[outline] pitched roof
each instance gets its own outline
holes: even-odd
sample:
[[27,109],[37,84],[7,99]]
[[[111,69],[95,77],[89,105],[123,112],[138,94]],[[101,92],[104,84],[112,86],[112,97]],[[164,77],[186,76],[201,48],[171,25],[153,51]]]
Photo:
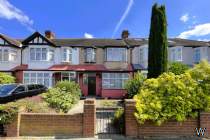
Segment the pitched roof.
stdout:
[[5,35],[1,34],[0,33],[0,38],[1,38],[7,42],[9,44],[15,47],[20,48],[21,46],[21,42],[18,41],[14,39],[12,39],[9,37]]
[[[193,40],[186,39],[176,38],[169,38],[168,41],[168,45],[171,46],[184,46],[188,47],[189,46],[193,47],[202,46],[210,46],[210,42],[201,41]],[[124,40],[127,42],[129,46],[140,46],[146,44],[148,44],[148,39],[144,38],[146,39],[142,38],[132,38]]]
[[40,37],[48,43],[53,46],[56,46],[52,41],[44,36],[40,33],[38,32],[34,32],[32,35],[22,41],[22,44],[25,45],[26,45],[32,40],[36,37],[39,36]]
[[192,40],[186,39],[176,38],[173,38],[169,39],[169,46],[189,46],[193,47],[200,46],[210,46],[210,43],[203,41]]
[[97,38],[89,39],[84,38],[76,39],[59,39],[55,38],[57,39],[51,39],[51,41],[55,44],[59,46],[64,46],[81,47],[88,47],[92,46],[99,47],[104,47],[108,46],[113,47],[113,46],[118,47],[124,47],[128,45],[121,39],[95,39]]

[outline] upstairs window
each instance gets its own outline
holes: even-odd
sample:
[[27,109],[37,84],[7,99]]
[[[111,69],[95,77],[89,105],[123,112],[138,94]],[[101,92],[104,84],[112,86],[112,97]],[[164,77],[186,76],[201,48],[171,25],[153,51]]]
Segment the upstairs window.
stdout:
[[54,50],[52,50],[45,48],[30,48],[30,60],[33,61],[53,61],[54,59]]
[[72,48],[64,48],[63,51],[63,62],[72,62]]
[[201,53],[199,48],[195,48],[194,51],[194,61],[195,63],[199,63],[201,59]]
[[182,61],[182,48],[178,47],[180,48],[171,48],[171,52],[170,50],[171,56],[171,60],[174,61]]
[[1,62],[5,62],[9,61],[13,62],[17,60],[17,51],[12,49],[0,49],[0,60]]
[[85,62],[91,63],[92,62],[96,62],[96,58],[95,54],[96,56],[95,49],[93,48],[86,48],[85,51]]
[[127,49],[125,48],[107,48],[106,51],[107,49],[106,54],[106,60],[109,61],[127,61]]
[[141,60],[139,60],[140,64],[142,64],[146,61],[147,63],[148,59],[148,48],[143,48],[143,47],[139,49],[139,57],[140,55],[139,59]]

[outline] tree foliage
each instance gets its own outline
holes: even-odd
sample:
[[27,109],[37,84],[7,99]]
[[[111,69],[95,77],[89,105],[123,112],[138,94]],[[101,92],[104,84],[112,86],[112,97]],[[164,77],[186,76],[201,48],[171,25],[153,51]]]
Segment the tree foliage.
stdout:
[[15,82],[15,78],[12,76],[8,74],[0,72],[0,84],[4,84],[13,83]]
[[136,102],[136,109],[135,116],[139,123],[143,123],[148,120],[152,121],[159,125],[168,120],[174,119],[178,121],[184,121],[188,117],[195,117],[199,114],[197,110],[208,110],[209,106],[210,97],[200,88],[198,83],[193,79],[189,73],[185,73],[180,75],[176,75],[172,73],[165,73],[155,79],[153,78],[145,81],[139,92],[135,97]]
[[196,81],[206,94],[210,95],[210,63],[209,65],[208,61],[204,60],[199,63],[200,64],[195,65],[195,67],[194,68],[189,70],[189,72],[194,80]]
[[167,59],[168,55],[167,50],[168,46],[167,39],[167,24],[165,10],[165,6],[161,5],[162,6],[158,6],[156,3],[152,8],[151,24],[150,28],[149,41],[148,68],[148,78],[155,78],[159,76],[161,74],[167,71]]
[[169,64],[169,68],[168,71],[173,73],[177,75],[179,75],[185,73],[185,70],[186,72],[189,68],[189,66],[187,66],[187,65],[180,62],[173,62]]
[[146,79],[143,75],[142,73],[138,72],[134,74],[134,77],[128,80],[125,85],[125,90],[126,88],[128,95],[127,93],[128,97],[129,98],[133,98],[133,96],[137,94],[145,79]]

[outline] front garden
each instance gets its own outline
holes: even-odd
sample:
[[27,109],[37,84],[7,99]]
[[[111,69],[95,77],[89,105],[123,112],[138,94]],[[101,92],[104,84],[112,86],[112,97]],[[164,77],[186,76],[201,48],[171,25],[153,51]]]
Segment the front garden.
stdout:
[[175,66],[177,76],[171,72],[167,72],[162,74],[156,78],[145,79],[141,74],[142,73],[137,73],[134,78],[128,81],[126,87],[128,91],[128,96],[135,99],[136,103],[136,109],[135,116],[138,122],[141,124],[145,123],[147,121],[151,121],[156,124],[159,125],[170,120],[175,120],[179,122],[185,121],[189,117],[195,118],[199,116],[199,112],[205,111],[210,111],[210,64],[206,61],[201,61],[201,63],[196,65],[194,68],[190,69],[183,70],[182,68],[178,69]]
[[[0,124],[8,124],[12,122],[14,118],[18,113],[20,111],[24,113],[57,113],[61,114],[66,113],[74,107],[74,105],[78,103],[80,99],[81,93],[78,83],[66,81],[62,81],[57,83],[55,87],[48,90],[47,92],[37,96],[31,97],[26,98],[12,102],[5,104],[0,105]],[[12,81],[8,82],[11,83],[11,82]]]

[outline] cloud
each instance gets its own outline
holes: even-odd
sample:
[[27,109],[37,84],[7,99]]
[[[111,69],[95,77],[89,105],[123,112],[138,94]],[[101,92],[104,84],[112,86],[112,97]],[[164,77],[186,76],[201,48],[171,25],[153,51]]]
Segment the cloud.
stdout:
[[117,24],[112,35],[112,37],[114,37],[119,28],[127,16],[129,14],[130,10],[131,9],[134,2],[134,0],[127,0],[129,1],[126,9],[123,14],[121,18]]
[[86,33],[84,35],[85,38],[94,38],[94,36],[92,34]]
[[183,32],[177,37],[181,38],[185,38],[185,39],[189,38],[193,36],[197,37],[204,36],[210,34],[210,23],[206,23],[204,24],[200,24],[195,26],[191,29]]
[[186,22],[189,20],[189,14],[187,13],[183,15],[180,17],[180,20],[185,23]]
[[14,6],[11,3],[10,4],[8,0],[0,0],[0,18],[5,18],[3,19],[11,20],[15,19],[16,20],[23,25],[30,31],[35,30],[32,28],[33,22],[33,20],[32,20],[25,14],[19,9]]

